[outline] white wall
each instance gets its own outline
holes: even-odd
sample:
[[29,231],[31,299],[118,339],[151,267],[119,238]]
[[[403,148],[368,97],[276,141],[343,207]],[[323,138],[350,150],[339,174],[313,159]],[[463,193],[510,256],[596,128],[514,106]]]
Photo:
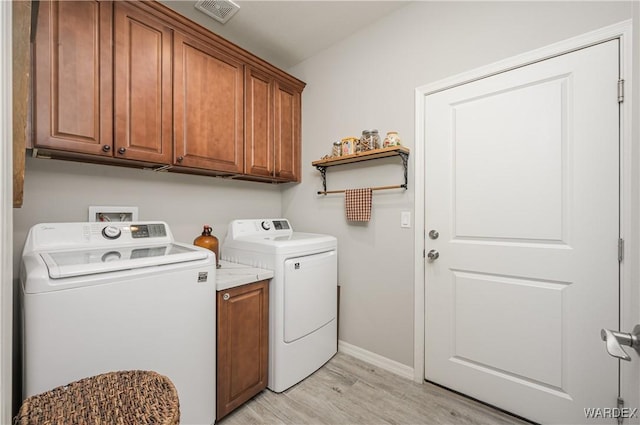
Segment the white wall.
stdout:
[[[307,83],[303,98],[303,183],[284,190],[283,197],[283,215],[291,219],[297,229],[335,234],[339,240],[339,281],[342,286],[340,338],[346,342],[409,366],[413,366],[413,229],[400,229],[400,211],[414,209],[413,187],[406,192],[396,191],[374,192],[372,221],[366,225],[348,224],[344,217],[344,200],[339,194],[320,198],[314,194],[322,186],[319,174],[309,163],[329,153],[332,142],[346,136],[359,135],[363,129],[376,128],[382,133],[396,129],[408,147],[414,148],[414,88],[633,17],[633,2],[414,2],[379,22],[289,70]],[[343,166],[327,170],[329,190],[385,184],[397,184],[401,180],[400,161],[388,159],[379,164],[369,163],[350,168]],[[410,183],[412,180],[414,158],[410,158]]]
[[162,220],[168,223],[177,241],[191,243],[201,233],[203,224],[211,224],[214,233],[222,244],[229,221],[237,218],[276,217],[281,216],[281,189],[275,185],[261,183],[225,180],[218,178],[124,168],[111,166],[32,158],[28,157],[26,163],[24,199],[23,207],[14,211],[14,270],[17,278],[17,267],[27,233],[32,225],[43,222],[87,221],[89,205],[139,206],[139,220]]

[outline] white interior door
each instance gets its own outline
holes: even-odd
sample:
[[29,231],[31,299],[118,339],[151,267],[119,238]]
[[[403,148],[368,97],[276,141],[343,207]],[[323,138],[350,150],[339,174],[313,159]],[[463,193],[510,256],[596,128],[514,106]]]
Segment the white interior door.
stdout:
[[618,40],[614,40],[426,96],[425,108],[425,229],[440,232],[436,239],[427,238],[426,251],[437,250],[440,258],[427,262],[425,269],[426,295],[425,378],[537,422],[546,423],[598,423],[585,417],[585,408],[615,407],[618,390],[618,362],[609,357],[600,338],[600,328],[618,329],[619,271],[618,251],[619,225],[619,124],[616,86],[619,77]]

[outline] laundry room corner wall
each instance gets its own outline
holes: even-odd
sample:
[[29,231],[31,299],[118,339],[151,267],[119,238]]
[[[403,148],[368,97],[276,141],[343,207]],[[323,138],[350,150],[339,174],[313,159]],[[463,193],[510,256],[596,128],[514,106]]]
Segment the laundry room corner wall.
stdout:
[[[207,223],[213,227],[213,233],[222,243],[226,234],[228,225],[234,218],[281,217],[281,188],[277,185],[229,180],[217,178],[65,161],[28,158],[26,162],[24,201],[22,208],[13,210],[13,260],[15,305],[18,305],[19,283],[19,265],[26,236],[30,228],[37,223],[88,221],[88,206],[138,206],[140,220],[159,220],[167,222],[177,242],[191,243],[202,231],[202,226]],[[14,360],[17,364],[14,368],[14,374],[19,377],[20,367],[20,320],[18,308],[14,312]],[[20,379],[14,379],[14,394],[20,395]]]
[[[414,91],[417,87],[539,48],[633,17],[634,1],[621,2],[414,2],[289,70],[307,83],[303,98],[303,121],[302,184],[283,190],[282,211],[296,230],[332,234],[338,238],[339,283],[341,287],[339,338],[349,344],[410,367],[414,366],[413,350],[414,324],[414,229],[400,228],[401,211],[412,211],[412,228],[424,218],[414,216],[414,190],[411,185],[415,165],[422,162],[413,155],[415,146]],[[348,136],[358,136],[363,129],[377,128],[382,135],[391,130],[398,131],[404,145],[413,150],[409,162],[409,190],[374,191],[372,217],[368,224],[350,224],[345,220],[344,195],[317,196],[315,192],[321,189],[320,173],[311,166],[311,162],[329,154],[333,142]],[[327,169],[327,189],[342,189],[401,183],[402,174],[399,158],[390,159]]]

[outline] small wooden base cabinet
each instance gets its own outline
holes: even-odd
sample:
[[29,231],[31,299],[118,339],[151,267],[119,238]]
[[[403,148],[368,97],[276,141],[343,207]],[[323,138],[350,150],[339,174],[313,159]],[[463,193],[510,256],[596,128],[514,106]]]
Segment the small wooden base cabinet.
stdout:
[[217,292],[217,421],[266,388],[268,377],[268,356],[269,280],[263,280],[256,282]]

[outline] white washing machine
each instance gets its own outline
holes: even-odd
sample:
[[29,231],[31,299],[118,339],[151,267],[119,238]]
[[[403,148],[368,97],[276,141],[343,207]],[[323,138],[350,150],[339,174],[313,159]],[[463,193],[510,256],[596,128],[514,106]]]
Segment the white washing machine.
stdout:
[[252,219],[248,220],[236,220],[230,223],[227,235],[221,251],[221,257],[226,260],[273,270],[274,276],[270,284],[269,305],[269,355],[268,388],[275,392],[281,392],[301,381],[326,363],[337,351],[337,240],[333,236],[318,234],[294,232],[287,219]]
[[30,229],[23,253],[21,270],[23,329],[23,394],[25,398],[88,376],[119,370],[152,370],[169,377],[178,390],[182,424],[213,424],[215,420],[215,328],[216,271],[214,254],[205,249],[175,242],[168,226],[164,222],[106,223],[41,223]]

